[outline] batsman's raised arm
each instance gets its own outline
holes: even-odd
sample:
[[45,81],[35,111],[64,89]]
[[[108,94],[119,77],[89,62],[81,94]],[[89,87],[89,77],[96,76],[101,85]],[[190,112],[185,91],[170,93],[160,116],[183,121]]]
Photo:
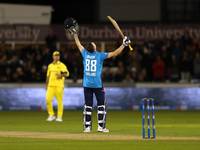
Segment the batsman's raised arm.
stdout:
[[125,36],[125,39],[124,37],[122,45],[113,52],[111,52],[109,53],[107,58],[115,57],[116,56],[120,54],[124,48],[124,47],[128,46],[131,42],[129,38]]
[[84,48],[81,44],[80,42],[77,34],[74,34],[74,36],[75,42],[77,46],[81,53],[82,48],[83,50]]

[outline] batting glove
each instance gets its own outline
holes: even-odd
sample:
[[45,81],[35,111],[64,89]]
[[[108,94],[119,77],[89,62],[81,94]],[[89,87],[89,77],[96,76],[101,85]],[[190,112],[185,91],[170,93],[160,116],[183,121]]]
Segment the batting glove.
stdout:
[[77,33],[74,27],[73,28],[69,28],[68,30],[70,33],[71,34],[77,34]]
[[124,47],[129,45],[131,42],[129,37],[125,36],[124,40],[123,38],[123,43],[122,44]]

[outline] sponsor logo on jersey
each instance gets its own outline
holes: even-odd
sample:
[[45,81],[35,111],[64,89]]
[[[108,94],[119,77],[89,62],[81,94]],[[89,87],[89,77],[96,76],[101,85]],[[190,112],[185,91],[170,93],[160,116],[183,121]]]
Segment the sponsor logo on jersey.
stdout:
[[95,56],[93,56],[87,55],[87,58],[94,59],[95,59]]

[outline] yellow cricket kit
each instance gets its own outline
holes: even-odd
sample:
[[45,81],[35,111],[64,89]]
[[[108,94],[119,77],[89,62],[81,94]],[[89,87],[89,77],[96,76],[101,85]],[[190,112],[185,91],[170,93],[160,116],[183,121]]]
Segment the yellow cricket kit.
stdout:
[[69,70],[68,72],[66,65],[59,61],[55,64],[51,63],[52,64],[49,64],[47,72],[47,77],[49,77],[49,82],[48,86],[57,86],[64,87],[64,83],[65,77],[57,77],[56,74],[66,73],[66,77],[70,76],[69,75]]
[[69,72],[66,66],[62,62],[58,61],[56,64],[50,63],[52,64],[49,64],[47,72],[47,77],[49,77],[49,80],[48,85],[46,98],[47,104],[47,109],[49,116],[53,116],[54,114],[53,106],[52,101],[54,96],[55,96],[58,104],[57,115],[58,117],[62,118],[63,114],[63,103],[62,101],[63,97],[63,93],[64,83],[65,77],[57,77],[56,74],[60,74],[65,73],[67,78],[69,76]]

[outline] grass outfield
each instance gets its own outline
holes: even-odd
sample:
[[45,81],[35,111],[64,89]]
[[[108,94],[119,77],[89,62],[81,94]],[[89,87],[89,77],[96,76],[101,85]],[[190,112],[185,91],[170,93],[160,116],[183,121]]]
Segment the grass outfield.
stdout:
[[9,149],[13,150],[18,149],[26,149],[30,150],[39,149],[71,149],[69,150],[78,149],[96,150],[101,149],[137,149],[172,149],[200,149],[200,111],[155,111],[156,123],[156,140],[142,139],[142,116],[141,111],[108,111],[107,122],[107,127],[110,131],[110,133],[96,133],[97,125],[96,110],[93,114],[93,129],[91,133],[83,133],[82,127],[82,111],[65,111],[64,113],[63,122],[46,122],[47,112],[43,111],[0,111],[0,149],[5,150]]

